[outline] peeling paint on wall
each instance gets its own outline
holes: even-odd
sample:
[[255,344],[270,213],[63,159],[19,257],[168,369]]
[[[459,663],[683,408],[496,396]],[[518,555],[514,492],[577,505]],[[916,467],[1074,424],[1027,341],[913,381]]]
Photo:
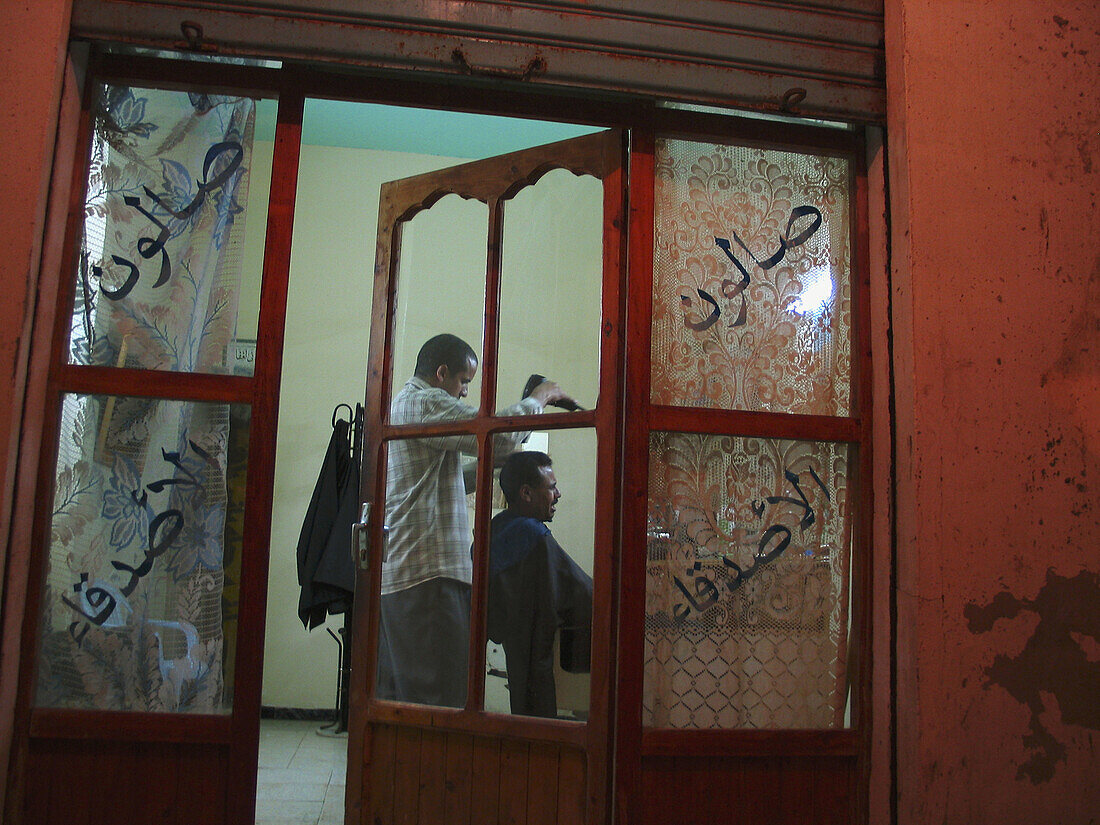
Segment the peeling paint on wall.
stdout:
[[1055,696],[1064,723],[1100,731],[1100,575],[1085,570],[1070,578],[1065,578],[1048,569],[1046,580],[1035,599],[1020,598],[1007,591],[1000,592],[985,606],[970,602],[963,610],[971,633],[989,632],[1000,619],[1011,620],[1026,610],[1035,613],[1040,619],[1020,653],[1013,657],[998,653],[990,666],[984,667],[986,689],[993,685],[1001,687],[1030,711],[1030,731],[1022,740],[1028,756],[1017,772],[1017,779],[1028,779],[1034,784],[1050,781],[1058,763],[1066,760],[1067,748],[1042,724],[1041,717],[1046,708],[1042,696],[1044,692]]

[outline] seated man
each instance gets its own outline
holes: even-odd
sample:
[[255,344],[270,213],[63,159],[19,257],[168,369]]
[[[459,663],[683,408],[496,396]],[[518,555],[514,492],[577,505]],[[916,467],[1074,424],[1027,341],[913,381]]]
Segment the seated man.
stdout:
[[557,702],[553,666],[553,645],[556,632],[561,628],[561,666],[565,671],[579,673],[589,671],[593,582],[591,578],[564,552],[545,524],[553,519],[556,505],[561,498],[548,454],[527,450],[510,455],[500,471],[500,483],[508,507],[492,519],[487,621],[489,638],[504,647],[512,713],[532,716],[557,717]]
[[[391,440],[388,450],[386,521],[388,533],[382,571],[377,695],[381,698],[451,707],[463,707],[466,697],[472,569],[462,455],[476,456],[478,443],[472,434]],[[463,402],[479,364],[473,349],[459,337],[443,333],[428,340],[419,351],[414,374],[392,401],[391,423],[402,424],[474,420],[479,411]],[[541,412],[546,404],[569,398],[555,382],[542,382],[517,404],[500,411],[499,415],[529,415]],[[504,455],[516,448],[528,433],[512,432],[495,437],[493,450]]]

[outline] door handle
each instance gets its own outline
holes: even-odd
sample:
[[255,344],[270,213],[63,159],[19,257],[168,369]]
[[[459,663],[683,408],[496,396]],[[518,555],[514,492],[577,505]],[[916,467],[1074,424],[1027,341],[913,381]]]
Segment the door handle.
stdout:
[[364,502],[361,509],[360,520],[352,525],[352,554],[354,563],[361,569],[369,569],[369,535],[370,517],[372,506],[371,502]]
[[[372,505],[369,501],[361,504],[360,520],[352,525],[352,553],[353,561],[359,569],[367,570],[370,564],[369,553],[369,534]],[[385,559],[385,540],[389,530],[388,526],[383,525],[383,562]]]

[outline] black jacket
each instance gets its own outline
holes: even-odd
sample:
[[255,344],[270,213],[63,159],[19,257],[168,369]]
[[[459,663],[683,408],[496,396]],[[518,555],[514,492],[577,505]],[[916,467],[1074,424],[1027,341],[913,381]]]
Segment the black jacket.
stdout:
[[327,615],[345,613],[351,606],[355,585],[355,570],[351,550],[351,527],[356,518],[359,478],[359,470],[351,456],[348,421],[337,420],[304,521],[297,548],[298,580],[301,587],[298,614],[305,627],[311,630],[324,622]]

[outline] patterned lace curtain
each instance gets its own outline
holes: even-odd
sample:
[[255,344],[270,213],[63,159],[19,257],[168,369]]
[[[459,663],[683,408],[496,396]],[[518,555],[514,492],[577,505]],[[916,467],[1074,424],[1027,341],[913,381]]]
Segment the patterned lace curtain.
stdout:
[[[39,706],[170,712],[226,712],[232,701],[230,638],[236,606],[226,570],[235,551],[242,494],[233,482],[244,477],[244,448],[238,423],[247,424],[247,414],[228,405],[147,398],[134,386],[134,396],[64,394],[46,583],[36,701]],[[78,266],[70,352],[71,364],[231,374],[255,111],[254,99],[103,85],[95,109],[83,237]]]
[[[827,728],[843,726],[847,696],[847,650],[852,534],[849,470],[856,467],[854,450],[844,444],[670,432],[652,433],[650,451],[644,721],[647,726],[681,728]],[[798,415],[848,417],[851,407],[850,164],[847,158],[669,139],[656,144],[651,400],[657,405]]]
[[851,521],[848,506],[848,448],[840,444],[677,433],[654,433],[651,439],[646,618],[646,652],[643,704],[647,726],[685,728],[830,728],[843,726],[847,693],[846,652],[849,611]]

